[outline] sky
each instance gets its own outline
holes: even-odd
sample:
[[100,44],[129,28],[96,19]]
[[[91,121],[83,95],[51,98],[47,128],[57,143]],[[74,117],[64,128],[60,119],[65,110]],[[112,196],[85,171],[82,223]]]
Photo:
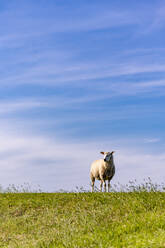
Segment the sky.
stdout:
[[19,185],[28,183],[33,187],[39,186],[43,191],[51,192],[61,190],[73,190],[77,187],[90,188],[89,172],[91,163],[96,159],[102,158],[100,151],[115,151],[114,157],[116,172],[111,185],[118,183],[125,184],[134,179],[140,182],[149,177],[155,182],[160,183],[165,181],[165,45],[165,2],[157,0],[130,1],[90,0],[0,0],[0,6],[0,166],[0,185],[5,188],[10,184]]

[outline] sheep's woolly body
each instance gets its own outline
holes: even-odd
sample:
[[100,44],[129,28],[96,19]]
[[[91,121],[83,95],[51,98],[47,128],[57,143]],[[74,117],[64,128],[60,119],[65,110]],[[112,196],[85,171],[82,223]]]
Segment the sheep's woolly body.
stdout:
[[99,180],[103,179],[106,180],[110,179],[110,181],[113,176],[114,176],[115,170],[114,164],[108,163],[109,162],[104,162],[104,160],[103,159],[97,160],[92,163],[91,168],[91,180],[92,178],[92,177]]
[[110,185],[110,181],[113,177],[115,173],[115,167],[113,159],[113,155],[112,158],[109,162],[105,162],[104,159],[95,160],[92,164],[91,166],[90,175],[92,183],[92,192],[94,189],[94,185],[95,179],[100,180],[101,180],[100,190],[101,189],[102,191],[102,185],[104,181],[104,189],[106,192],[106,185],[105,180],[108,180],[108,190],[109,192]]

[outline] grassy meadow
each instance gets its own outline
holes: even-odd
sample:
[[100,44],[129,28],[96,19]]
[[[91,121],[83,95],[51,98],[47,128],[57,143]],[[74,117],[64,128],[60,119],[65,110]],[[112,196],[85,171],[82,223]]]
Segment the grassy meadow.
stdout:
[[87,192],[77,193],[0,193],[0,247],[22,248],[31,247],[41,248],[48,247],[52,248],[57,247],[77,247],[88,248],[92,247],[109,248],[115,247],[128,248],[149,248],[153,247],[158,248],[165,247],[165,192],[156,191],[138,190],[133,189],[131,192],[91,193]]

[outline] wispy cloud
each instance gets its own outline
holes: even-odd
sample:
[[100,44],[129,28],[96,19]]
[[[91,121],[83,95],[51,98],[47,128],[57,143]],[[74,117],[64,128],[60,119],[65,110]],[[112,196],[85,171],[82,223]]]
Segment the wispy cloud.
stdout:
[[[117,95],[134,95],[130,92],[126,92],[118,91],[118,93],[109,96],[109,91],[107,94],[103,92],[104,94],[100,96],[99,93],[95,94],[89,94],[87,95],[74,97],[60,96],[42,97],[34,99],[35,98],[15,98],[9,101],[0,101],[0,109],[1,107],[0,114],[2,116],[10,116],[10,114],[15,114],[15,117],[21,118],[22,113],[26,114],[26,112],[33,111],[39,109],[40,113],[41,114],[48,110],[55,110],[59,111],[70,110],[76,111],[74,117],[70,114],[70,116],[68,115],[58,117],[63,121],[69,122],[70,121],[92,121],[96,120],[99,118],[94,114],[99,113],[100,120],[114,120],[134,118],[142,118],[145,116],[152,116],[156,111],[158,115],[159,114],[164,113],[164,108],[160,106],[158,111],[157,106],[151,108],[150,104],[146,104],[136,105],[138,104],[113,105],[104,110],[104,112],[96,106],[95,112],[91,111],[95,108],[93,106],[90,112],[89,108],[90,116],[87,117],[89,118],[85,118],[86,112],[82,113],[81,111],[85,103],[88,107],[96,103],[98,104],[107,99],[111,99]],[[134,92],[135,95],[138,92]],[[26,115],[22,117],[25,118]],[[109,116],[109,112],[111,113]]]
[[[102,64],[94,62],[94,64],[82,65],[83,64],[77,65],[67,66],[63,65],[63,67],[57,64],[51,65],[38,65],[31,68],[27,69],[25,73],[20,73],[16,76],[14,75],[7,77],[1,79],[1,85],[6,84],[10,85],[11,84],[40,84],[61,85],[61,83],[74,83],[76,80],[76,83],[83,80],[84,81],[97,79],[101,79],[117,77],[127,75],[133,75],[145,73],[154,73],[164,72],[165,68],[165,64],[132,64],[132,62],[124,64],[110,64],[106,63]],[[159,85],[160,83],[163,85],[162,81],[159,81]],[[150,86],[146,82],[146,86]],[[142,85],[145,86],[145,84]]]
[[29,100],[24,99],[20,100],[22,99],[15,99],[12,101],[0,101],[0,114],[5,114],[12,113],[20,111],[27,111],[25,110],[41,107],[39,108],[46,106],[46,105],[47,104],[42,101],[37,101],[33,99],[27,99]]
[[150,25],[148,27],[145,31],[146,33],[147,34],[156,30],[156,29],[160,29],[164,27],[165,15],[164,17],[165,6],[163,2],[161,2],[157,7],[156,9],[155,7],[153,18]]
[[160,26],[160,23],[163,23],[163,10],[158,6],[153,6],[149,5],[153,11],[147,12],[148,6],[144,4],[143,6],[139,5],[136,6],[136,11],[132,12],[131,8],[123,6],[122,10],[118,8],[113,4],[103,4],[95,3],[95,5],[88,4],[84,4],[80,7],[76,3],[71,12],[67,11],[68,3],[63,6],[54,3],[52,7],[49,3],[46,9],[42,4],[36,4],[30,0],[28,3],[11,4],[7,4],[5,9],[0,14],[0,22],[5,23],[1,29],[0,47],[14,47],[21,46],[30,40],[36,39],[58,33],[57,34],[75,32],[87,32],[108,29],[118,27],[135,26],[133,34],[136,33],[135,29],[152,29],[154,27]]
[[160,138],[145,138],[144,141],[146,143],[156,143],[160,141]]
[[[35,35],[52,32],[85,31],[94,30],[112,27],[117,26],[121,26],[136,23],[140,21],[134,15],[134,19],[131,12],[126,10],[116,10],[110,6],[106,9],[101,5],[96,3],[94,6],[88,4],[86,5],[82,5],[81,10],[78,10],[75,5],[72,10],[72,14],[62,7],[62,9],[59,5],[55,4],[51,10],[49,8],[49,15],[46,9],[41,6],[36,5],[30,1],[28,5],[24,6],[24,4],[17,5],[17,10],[12,5],[12,8],[9,8],[0,15],[0,19],[8,18],[7,28],[12,30],[13,26],[16,32],[22,33],[31,34]],[[43,18],[38,14],[42,13]],[[36,34],[32,31],[37,30]],[[65,15],[65,18],[62,17]],[[15,9],[15,11],[12,10]]]

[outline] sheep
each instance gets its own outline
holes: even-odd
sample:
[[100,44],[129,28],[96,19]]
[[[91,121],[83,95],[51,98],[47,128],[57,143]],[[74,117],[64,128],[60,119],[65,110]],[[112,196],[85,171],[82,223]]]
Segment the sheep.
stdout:
[[102,186],[104,182],[104,192],[106,192],[106,180],[108,180],[108,193],[110,190],[110,181],[113,177],[115,173],[115,167],[114,163],[113,156],[114,151],[110,152],[99,152],[104,155],[104,159],[95,160],[91,165],[90,175],[92,186],[92,192],[94,191],[94,187],[95,179],[101,180],[100,186],[100,190],[102,193]]

